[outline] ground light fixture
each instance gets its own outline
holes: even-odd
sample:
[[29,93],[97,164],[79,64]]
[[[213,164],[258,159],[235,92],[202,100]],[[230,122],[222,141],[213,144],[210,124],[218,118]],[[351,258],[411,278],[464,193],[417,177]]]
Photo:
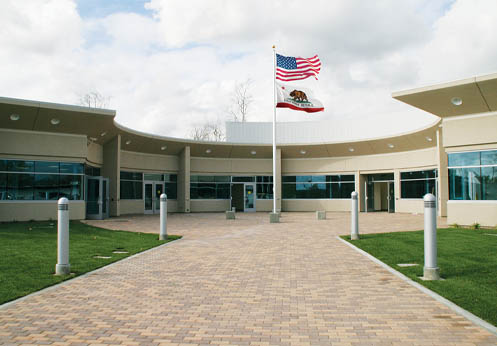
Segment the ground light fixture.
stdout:
[[127,145],[131,144],[132,141],[130,140],[128,140],[124,143]]
[[161,146],[161,148],[159,148],[163,151],[166,150],[167,146],[163,145],[165,146]]
[[458,106],[462,105],[463,102],[461,98],[457,97],[453,97],[451,100],[451,103],[456,106]]
[[12,114],[11,113],[10,118],[12,121],[16,121],[20,119],[20,115],[18,114]]
[[303,156],[304,155],[306,154],[306,150],[300,150],[300,152]]
[[207,149],[204,151],[208,154],[209,154],[213,151],[211,149]]
[[52,125],[56,125],[60,124],[60,119],[56,118],[52,118],[50,121]]

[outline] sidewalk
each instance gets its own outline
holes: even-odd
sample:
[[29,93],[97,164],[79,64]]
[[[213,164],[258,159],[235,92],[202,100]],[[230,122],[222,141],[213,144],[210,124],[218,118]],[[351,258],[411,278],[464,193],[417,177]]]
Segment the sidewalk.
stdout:
[[[497,345],[497,337],[472,323],[390,273],[335,238],[349,232],[349,213],[328,213],[328,220],[318,221],[313,213],[284,213],[280,224],[269,224],[267,213],[239,214],[236,220],[225,220],[223,214],[172,214],[168,220],[168,233],[185,235],[181,240],[137,256],[0,309],[0,344],[101,344],[146,345],[165,344],[311,345]],[[361,233],[423,229],[423,215],[371,213],[360,215]],[[117,220],[88,222],[104,227],[151,232],[157,231],[159,221],[157,216],[122,217]]]

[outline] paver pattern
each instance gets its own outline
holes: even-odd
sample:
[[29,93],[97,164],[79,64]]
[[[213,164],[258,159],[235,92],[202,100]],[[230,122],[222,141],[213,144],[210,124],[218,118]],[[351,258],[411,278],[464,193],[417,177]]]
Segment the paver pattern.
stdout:
[[[183,234],[183,239],[110,266],[0,309],[0,344],[98,345],[102,344],[143,345],[229,344],[248,345],[497,345],[497,337],[460,316],[339,241],[335,237],[349,232],[349,213],[328,213],[327,220],[318,221],[313,213],[284,213],[280,224],[269,224],[268,213],[238,214],[236,220],[225,220],[224,214],[208,214],[170,215],[168,219],[168,234]],[[361,233],[423,229],[423,215],[373,213],[360,215]],[[105,227],[137,231],[158,232],[158,216],[135,216],[91,223]]]

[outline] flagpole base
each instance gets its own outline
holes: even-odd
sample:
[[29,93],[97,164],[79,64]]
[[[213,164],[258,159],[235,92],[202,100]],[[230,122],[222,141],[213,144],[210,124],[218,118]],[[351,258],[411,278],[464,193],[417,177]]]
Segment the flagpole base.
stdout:
[[280,215],[279,213],[275,213],[271,212],[269,215],[269,219],[270,223],[279,223]]

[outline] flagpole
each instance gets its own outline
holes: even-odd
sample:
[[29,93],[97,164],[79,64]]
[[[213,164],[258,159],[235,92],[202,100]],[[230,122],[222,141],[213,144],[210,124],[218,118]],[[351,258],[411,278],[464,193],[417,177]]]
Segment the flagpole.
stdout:
[[273,45],[273,61],[274,65],[273,78],[273,131],[273,213],[276,213],[276,188],[277,184],[276,173],[276,58],[275,45]]

